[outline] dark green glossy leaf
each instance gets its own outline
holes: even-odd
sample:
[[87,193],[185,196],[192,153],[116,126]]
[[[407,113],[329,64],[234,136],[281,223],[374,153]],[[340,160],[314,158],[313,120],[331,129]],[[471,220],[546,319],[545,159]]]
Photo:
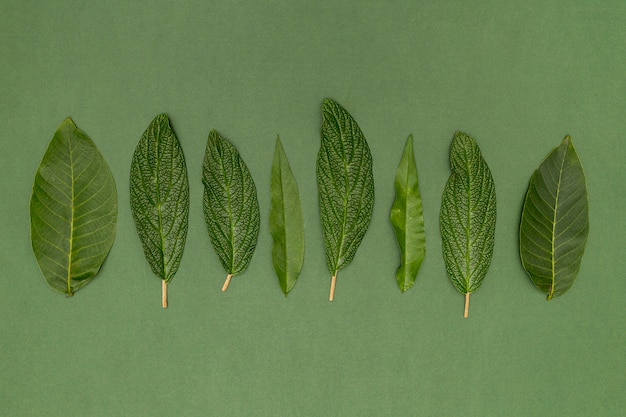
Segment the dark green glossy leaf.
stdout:
[[444,188],[440,218],[440,224],[444,258],[448,275],[457,290],[466,296],[465,317],[468,315],[469,295],[480,287],[489,267],[493,253],[496,219],[496,200],[495,187],[491,173],[475,141],[464,133],[457,132],[454,137],[450,152],[451,174]]
[[271,193],[270,222],[270,231],[273,239],[272,254],[273,265],[281,288],[286,296],[296,283],[302,267],[304,254],[304,229],[302,211],[297,183],[288,163],[285,153],[279,138],[277,137],[273,161],[270,185]]
[[69,296],[92,280],[100,269],[114,242],[117,217],[117,195],[114,179],[107,164],[91,139],[78,129],[71,119],[67,118],[56,131],[45,153],[35,177],[30,205],[32,247],[44,277],[52,288]]
[[222,290],[226,291],[232,277],[244,271],[248,266],[252,258],[256,246],[259,230],[260,216],[256,188],[250,172],[236,149],[213,129],[209,135],[203,165],[204,200],[203,202],[205,219],[212,244],[222,264],[228,275]]
[[395,191],[395,200],[391,209],[390,218],[401,253],[401,263],[396,273],[396,277],[399,288],[403,293],[413,286],[425,255],[425,232],[421,197],[418,184],[418,175],[413,152],[413,139],[410,135],[407,140],[401,160],[396,172],[394,187]]
[[317,177],[321,220],[326,251],[327,265],[332,277],[331,283],[330,300],[333,300],[337,272],[351,262],[363,238],[370,223],[374,202],[374,186],[371,153],[364,136],[356,122],[346,110],[333,100],[327,99],[323,102],[322,109],[321,146],[317,161]]
[[189,198],[189,189],[187,171],[184,155],[179,142],[170,126],[168,117],[164,114],[159,114],[150,124],[142,136],[135,150],[131,165],[130,180],[130,198],[131,210],[137,231],[143,246],[145,256],[153,272],[163,280],[162,286],[163,290],[162,298],[163,308],[167,308],[167,286],[177,271],[183,254],[188,228]]
[[569,136],[566,136],[562,143],[547,156],[531,177],[522,213],[520,228],[520,253],[523,266],[535,286],[547,295],[548,300],[563,294],[572,286],[577,276],[587,240],[589,228],[588,206],[586,184],[582,166]]

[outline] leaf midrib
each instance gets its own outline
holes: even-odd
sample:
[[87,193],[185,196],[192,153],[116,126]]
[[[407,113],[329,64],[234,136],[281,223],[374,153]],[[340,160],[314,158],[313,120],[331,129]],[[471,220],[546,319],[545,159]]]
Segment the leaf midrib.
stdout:
[[408,173],[409,171],[407,163],[407,168],[404,174],[403,183],[404,189],[406,190],[404,195],[400,194],[403,199],[402,203],[403,215],[403,220],[405,228],[404,235],[402,250],[401,255],[401,261],[402,265],[406,268],[407,262],[407,257],[405,256],[405,252],[409,241],[408,234],[406,231],[406,226],[408,223],[409,218],[408,207]]
[[466,277],[465,275],[466,290],[469,294],[470,286],[470,282],[471,272],[470,261],[471,239],[471,224],[470,226],[472,210],[471,201],[471,192],[472,176],[470,160],[469,155],[466,155],[465,162],[466,160],[466,167],[468,175],[467,187],[466,191],[467,203],[467,218],[465,230],[466,234],[466,251],[465,255],[466,259]]
[[[229,222],[230,236],[229,240],[231,253],[230,260],[230,269],[228,272],[229,274],[233,274],[235,267],[235,253],[236,255],[235,246],[235,229],[231,195],[231,189],[232,175],[229,182],[226,167],[224,162],[225,156],[220,154],[220,160],[222,171],[224,174],[225,183],[226,201],[226,207],[228,215]],[[226,156],[226,157],[230,157],[230,154]]]
[[71,184],[71,197],[70,204],[71,208],[70,213],[70,217],[69,248],[68,253],[67,276],[67,292],[69,296],[73,295],[71,284],[72,256],[73,245],[73,241],[75,209],[74,205],[75,201],[75,191],[74,170],[73,155],[72,140],[71,137],[68,141],[69,155],[69,161]]
[[[346,234],[345,232],[347,220],[347,212],[349,188],[348,167],[349,163],[347,162],[346,153],[342,136],[342,129],[340,125],[338,116],[333,109],[332,114],[336,130],[336,134],[339,138],[338,142],[341,149],[341,151],[344,175],[344,191],[342,197],[343,205],[341,219],[341,231],[340,236],[341,236],[336,256],[333,267],[335,276],[339,268],[339,263],[342,255],[345,242]],[[331,174],[332,176],[332,169]]]
[[[404,198],[404,224],[406,230],[406,225],[408,225],[410,216],[409,211],[409,195],[411,191],[410,188],[410,180],[412,165],[411,165],[414,161],[414,156],[412,150],[412,141],[411,144],[411,148],[407,155],[406,171],[404,175],[404,188],[406,191],[403,196]],[[405,272],[408,268],[409,263],[407,253],[408,248],[409,244],[409,234],[405,229],[404,238],[404,244],[401,259]],[[406,280],[403,284],[406,289]]]
[[341,238],[334,269],[335,274],[337,273],[340,260],[342,254],[346,236],[345,231],[347,219],[348,193],[349,180],[348,179],[348,165],[345,159],[345,153],[343,162],[344,168],[344,174],[345,192],[343,196],[343,209],[341,225]]
[[552,228],[551,235],[551,282],[550,291],[548,295],[548,301],[553,297],[554,293],[555,280],[556,276],[555,269],[555,243],[556,227],[557,219],[558,203],[561,185],[563,170],[564,163],[566,159],[566,155],[568,150],[566,146],[561,163],[559,170],[559,176],[557,184],[553,214]]
[[161,161],[160,156],[160,152],[161,142],[158,137],[155,137],[156,143],[157,144],[156,151],[157,154],[155,170],[156,186],[156,203],[158,224],[158,228],[160,240],[160,244],[161,248],[160,254],[162,269],[162,279],[167,281],[167,267],[165,263],[165,237],[163,231],[162,206],[160,184],[160,163]]
[[[289,234],[287,228],[287,222],[285,205],[286,197],[284,186],[284,182],[283,175],[286,174],[283,170],[283,161],[282,148],[278,158],[279,170],[279,175],[278,177],[281,194],[281,210],[280,215],[281,215],[285,238],[283,242],[284,248],[284,253],[287,254],[289,253],[288,243],[289,239],[288,238]],[[284,258],[285,284],[285,290],[287,290],[289,285],[289,263],[286,255]]]

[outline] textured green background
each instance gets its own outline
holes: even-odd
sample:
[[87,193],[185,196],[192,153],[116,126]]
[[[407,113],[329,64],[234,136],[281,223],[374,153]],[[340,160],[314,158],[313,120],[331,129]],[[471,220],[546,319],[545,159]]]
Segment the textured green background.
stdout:
[[[625,258],[624,254],[626,63],[626,3],[622,1],[283,1],[250,2],[0,1],[0,90],[1,152],[0,259],[2,283],[0,306],[0,416],[505,416],[622,416],[626,408]],[[99,276],[70,300],[52,291],[44,281],[30,248],[28,204],[35,172],[55,129],[68,114],[94,140],[111,167],[118,186],[120,207],[117,240]],[[586,170],[591,212],[589,241],[577,282],[567,294],[550,302],[530,283],[518,260],[517,231],[523,199],[532,170],[569,133]],[[334,97],[354,115],[368,139],[374,159],[376,199],[372,224],[352,264],[339,273],[335,302],[327,302],[329,282],[318,217],[315,160],[319,146],[320,106],[324,97]],[[170,309],[160,308],[160,282],[151,274],[134,229],[129,207],[128,178],[132,153],[144,129],[158,112],[167,112],[187,157],[191,191],[190,231],[180,270],[170,285]],[[449,173],[447,154],[454,130],[464,130],[477,140],[494,176],[499,202],[494,260],[482,287],[473,295],[469,320],[462,319],[463,299],[447,279],[441,253],[438,218],[442,189]],[[201,164],[206,138],[213,127],[237,145],[259,188],[262,224],[258,247],[248,272],[233,280],[227,294],[219,291],[225,276],[211,247],[202,216]],[[301,189],[305,217],[306,255],[301,278],[288,299],[282,295],[271,265],[268,221],[270,166],[276,134],[280,135]],[[400,294],[393,278],[399,259],[388,216],[393,197],[393,177],[408,133],[413,133],[426,222],[427,254],[417,282],[407,294]]]

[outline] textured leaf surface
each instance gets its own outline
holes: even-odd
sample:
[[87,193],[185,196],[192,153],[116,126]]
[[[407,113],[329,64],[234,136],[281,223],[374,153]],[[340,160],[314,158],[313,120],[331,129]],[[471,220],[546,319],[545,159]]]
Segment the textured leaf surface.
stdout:
[[249,170],[235,148],[213,129],[209,134],[203,166],[204,202],[204,214],[211,241],[222,265],[228,274],[227,284],[231,277],[241,273],[247,268],[252,258],[256,245],[259,231],[260,215],[256,188]]
[[401,160],[396,172],[394,187],[395,191],[395,199],[391,209],[390,218],[401,253],[401,263],[396,273],[396,277],[399,289],[404,292],[412,287],[425,256],[425,234],[421,195],[419,191],[417,169],[414,157],[412,135],[407,140]]
[[279,138],[277,137],[272,168],[270,185],[271,193],[270,222],[270,229],[273,240],[272,257],[274,268],[282,291],[286,296],[296,283],[302,267],[304,254],[304,228],[302,211],[297,183],[288,163],[285,153]]
[[534,285],[546,294],[548,299],[561,295],[572,286],[578,273],[585,248],[589,229],[588,206],[586,184],[582,166],[568,135],[560,145],[547,156],[531,177],[522,213],[520,228],[520,251],[522,263]]
[[450,152],[451,174],[444,188],[440,217],[443,251],[448,276],[458,291],[466,295],[466,318],[469,295],[480,287],[489,267],[493,253],[496,219],[496,200],[495,187],[491,173],[475,141],[464,133],[458,132],[454,136]]
[[108,166],[92,141],[68,118],[60,126],[54,135],[36,173],[30,205],[32,247],[44,277],[52,288],[69,296],[92,280],[100,269],[114,242],[117,217],[117,195],[114,179]]
[[351,262],[365,234],[371,219],[374,201],[374,186],[371,153],[364,136],[356,122],[346,110],[333,100],[326,99],[322,106],[321,146],[317,161],[317,177],[321,220],[326,251],[327,265],[333,279],[331,283],[331,301],[333,297],[334,285],[337,271]]
[[130,180],[130,198],[131,210],[137,231],[143,246],[145,256],[153,272],[168,284],[177,271],[182,257],[188,229],[189,195],[188,177],[184,155],[179,142],[170,126],[168,117],[164,114],[159,114],[150,124],[142,136],[135,150],[131,165]]

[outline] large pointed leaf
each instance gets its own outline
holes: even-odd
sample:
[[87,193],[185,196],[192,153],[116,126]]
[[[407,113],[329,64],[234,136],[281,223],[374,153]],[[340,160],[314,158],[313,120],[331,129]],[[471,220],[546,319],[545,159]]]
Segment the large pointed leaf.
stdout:
[[252,258],[256,246],[260,223],[260,216],[256,188],[250,172],[236,149],[213,129],[209,135],[203,165],[204,198],[203,202],[205,219],[212,244],[219,258],[222,265],[228,274],[222,290],[226,291],[232,277],[244,271],[248,266]]
[[272,254],[273,265],[281,288],[286,296],[296,283],[302,267],[304,254],[304,229],[302,211],[297,183],[288,163],[280,139],[277,137],[272,168],[270,185],[271,191],[270,224],[270,231],[273,239]]
[[572,286],[579,270],[587,239],[589,228],[587,193],[584,173],[579,159],[569,136],[566,136],[562,143],[547,156],[531,177],[522,213],[520,228],[520,253],[523,266],[535,286],[546,294],[548,300],[564,293]]
[[143,246],[145,256],[153,271],[162,281],[162,298],[163,308],[167,308],[167,285],[178,270],[185,244],[188,226],[189,198],[189,187],[185,160],[181,146],[170,126],[168,117],[164,114],[159,114],[150,124],[142,136],[135,150],[131,165],[130,180],[130,198],[131,210],[137,231]]
[[465,307],[464,318],[468,315],[469,295],[480,287],[489,267],[493,253],[496,219],[496,199],[495,188],[491,173],[475,141],[464,133],[457,132],[453,138],[450,153],[451,174],[444,188],[440,217],[443,251],[448,276],[458,291],[465,295]]
[[413,286],[425,255],[425,233],[422,206],[422,201],[418,185],[418,175],[413,152],[413,139],[410,135],[407,140],[401,160],[396,172],[395,183],[395,200],[391,209],[390,218],[401,253],[401,263],[396,273],[397,285],[403,293]]
[[371,153],[364,136],[356,122],[344,108],[331,99],[325,99],[322,106],[321,145],[317,161],[317,177],[321,220],[326,251],[327,265],[332,276],[331,283],[330,300],[334,300],[334,294],[337,272],[351,262],[363,238],[370,223],[374,202],[374,186]]
[[92,280],[100,269],[114,242],[117,217],[117,195],[114,179],[107,164],[91,139],[78,129],[71,119],[67,118],[56,131],[45,153],[35,177],[30,205],[32,247],[44,277],[52,288],[69,296]]

